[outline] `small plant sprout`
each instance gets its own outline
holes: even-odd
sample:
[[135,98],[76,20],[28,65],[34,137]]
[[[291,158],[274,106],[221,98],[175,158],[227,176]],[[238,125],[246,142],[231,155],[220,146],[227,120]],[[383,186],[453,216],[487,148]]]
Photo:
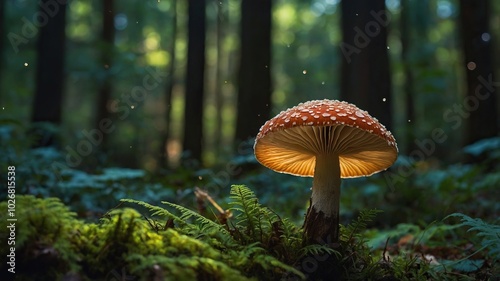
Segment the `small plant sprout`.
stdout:
[[392,165],[397,158],[398,150],[396,142],[391,133],[380,123],[366,112],[347,102],[326,99],[306,102],[282,112],[265,123],[261,128],[256,138],[254,146],[255,156],[260,163],[275,171],[300,176],[314,177],[310,205],[305,218],[304,227],[305,243],[337,243],[339,235],[339,203],[341,178],[351,178],[368,176],[386,169]]

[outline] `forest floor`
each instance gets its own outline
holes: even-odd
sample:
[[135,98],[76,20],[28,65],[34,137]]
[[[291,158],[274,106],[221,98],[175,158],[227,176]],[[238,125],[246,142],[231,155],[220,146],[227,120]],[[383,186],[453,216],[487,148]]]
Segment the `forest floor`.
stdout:
[[[339,242],[305,246],[302,240],[302,222],[310,194],[310,179],[291,177],[258,168],[252,156],[242,156],[229,160],[237,167],[251,172],[225,175],[223,169],[180,168],[155,175],[139,169],[110,167],[87,171],[75,169],[54,170],[54,164],[64,160],[63,152],[50,148],[30,149],[2,148],[2,171],[15,172],[15,187],[2,189],[1,220],[7,223],[9,218],[15,218],[14,230],[2,235],[1,253],[9,253],[11,262],[1,264],[0,280],[7,280],[15,273],[18,280],[152,280],[236,280],[304,280],[329,280],[334,275],[343,280],[500,280],[500,174],[498,165],[500,158],[500,138],[483,141],[466,148],[465,152],[482,159],[479,164],[422,162],[414,163],[402,156],[390,170],[372,177],[343,181],[341,204],[341,229]],[[8,237],[14,237],[15,245],[10,244]]]

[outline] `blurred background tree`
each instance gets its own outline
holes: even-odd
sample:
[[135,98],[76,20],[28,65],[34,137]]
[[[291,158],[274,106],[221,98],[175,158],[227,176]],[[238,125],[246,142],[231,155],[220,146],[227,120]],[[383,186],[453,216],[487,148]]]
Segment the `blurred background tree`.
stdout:
[[[109,109],[109,105],[112,99],[112,83],[111,78],[112,74],[110,69],[113,62],[115,32],[114,19],[115,19],[114,0],[104,0],[102,3],[102,9],[101,11],[102,19],[101,42],[102,46],[100,47],[101,51],[100,63],[104,69],[101,76],[99,90],[97,97],[96,112],[96,118],[94,124],[94,128],[99,128],[102,119],[111,119],[111,113]],[[109,134],[102,134],[102,143],[98,148],[98,150],[106,152],[107,151]]]
[[461,106],[465,112],[464,116],[468,119],[466,126],[466,136],[465,143],[471,144],[482,139],[497,136],[499,131],[498,109],[496,89],[500,84],[496,83],[494,74],[492,52],[492,44],[490,26],[490,1],[486,0],[478,1],[464,0],[460,0],[460,25],[461,41],[464,54],[464,60],[462,68],[465,70],[467,82],[466,95]]
[[[63,118],[62,114],[65,78],[64,72],[66,36],[65,30],[66,22],[66,4],[52,4],[50,0],[42,0],[38,11],[33,18],[33,23],[25,21],[23,27],[24,35],[28,36],[32,34],[37,36],[37,42],[36,49],[37,55],[34,98],[32,104],[32,114],[31,119],[32,123],[31,133],[35,135],[35,140],[34,147],[45,146],[60,146],[56,130],[51,127],[47,126],[47,123],[57,126],[61,125]],[[30,66],[26,62],[24,66]]]
[[392,126],[392,97],[391,80],[388,55],[387,30],[391,17],[385,7],[385,0],[345,0],[341,2],[343,40],[340,47],[344,57],[342,61],[341,99],[355,104],[359,107],[369,112],[390,130]]
[[255,136],[261,126],[270,118],[271,98],[272,89],[271,82],[271,12],[272,10],[271,1],[267,0],[243,0],[241,7],[240,59],[239,67],[237,112],[235,138],[236,141],[244,141]]
[[[56,1],[39,1],[3,0],[2,58],[0,68],[1,115],[30,127],[32,122],[48,122],[43,130],[57,133],[61,137],[60,150],[69,155],[89,139],[88,132],[99,128],[99,122],[107,117],[111,120],[112,132],[102,132],[102,141],[93,145],[78,167],[91,170],[107,166],[142,168],[152,172],[179,167],[183,156],[190,156],[206,167],[227,163],[242,140],[256,135],[260,126],[273,114],[307,100],[328,98],[348,100],[367,110],[392,129],[405,155],[419,148],[414,141],[429,138],[434,129],[441,128],[448,138],[444,143],[436,143],[436,151],[428,157],[452,162],[463,158],[455,152],[463,145],[485,137],[498,135],[498,85],[493,74],[499,70],[498,52],[500,29],[500,3],[493,1],[428,0],[424,1],[391,0],[363,1],[316,0],[312,1],[232,1],[117,1],[79,0],[62,6]],[[469,98],[480,84],[489,96],[475,107]],[[129,103],[134,87],[144,87],[149,82],[144,100]],[[354,47],[349,61],[345,57],[346,43]],[[239,149],[235,155],[250,153],[251,149]],[[456,106],[462,106],[466,113],[456,112]],[[387,13],[387,24],[382,24],[383,13]],[[488,88],[479,77],[492,82]],[[55,144],[50,138],[43,145]]]
[[183,150],[188,153],[186,157],[201,162],[202,158],[203,144],[203,126],[204,122],[203,117],[204,108],[205,62],[206,16],[206,0],[188,0],[188,33],[187,70],[185,79],[186,83],[184,117],[184,135]]

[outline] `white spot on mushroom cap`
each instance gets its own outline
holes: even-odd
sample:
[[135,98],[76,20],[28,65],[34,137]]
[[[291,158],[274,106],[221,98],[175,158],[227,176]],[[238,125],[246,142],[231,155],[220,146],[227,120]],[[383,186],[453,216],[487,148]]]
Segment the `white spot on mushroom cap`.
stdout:
[[355,112],[355,115],[361,118],[365,117],[363,113],[364,112],[362,112],[358,110]]

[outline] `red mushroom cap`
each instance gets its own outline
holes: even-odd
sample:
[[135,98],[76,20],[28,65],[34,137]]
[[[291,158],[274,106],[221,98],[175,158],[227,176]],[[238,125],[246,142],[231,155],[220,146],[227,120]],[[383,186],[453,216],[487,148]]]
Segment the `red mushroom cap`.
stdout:
[[325,99],[305,102],[280,113],[262,126],[256,138],[254,146],[255,154],[258,161],[265,166],[278,172],[304,176],[313,176],[316,159],[316,155],[325,154],[339,155],[341,178],[347,178],[367,176],[386,169],[392,165],[397,157],[398,150],[396,142],[391,133],[376,119],[354,105],[343,101]]

